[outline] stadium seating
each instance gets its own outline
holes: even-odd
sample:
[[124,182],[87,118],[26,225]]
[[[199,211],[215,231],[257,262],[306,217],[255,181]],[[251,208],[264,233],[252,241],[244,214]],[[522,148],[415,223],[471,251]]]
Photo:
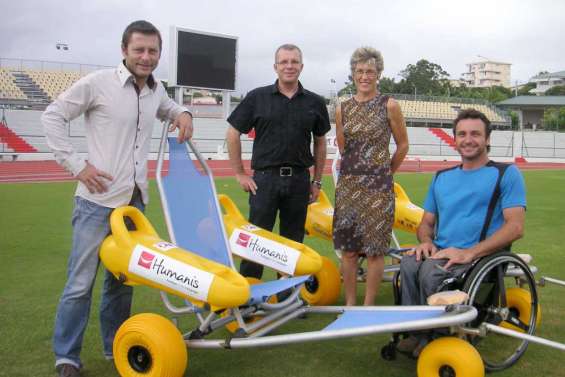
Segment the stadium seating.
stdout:
[[443,121],[449,122],[456,118],[459,110],[472,107],[482,112],[494,123],[506,123],[507,121],[504,117],[490,106],[483,104],[474,104],[455,102],[431,101],[401,99],[397,99],[398,102],[406,119],[423,119]]
[[0,98],[8,99],[12,99],[23,100],[27,99],[26,95],[20,90],[14,82],[14,78],[8,69],[0,68]]
[[49,97],[48,100],[52,101],[62,92],[68,88],[81,77],[81,73],[74,71],[54,71],[46,70],[14,69],[0,68],[0,98],[20,100],[31,100],[15,82],[13,74],[21,74],[26,75]]
[[27,70],[22,71],[25,73],[53,100],[62,92],[68,88],[81,77],[80,73],[71,71],[49,71]]

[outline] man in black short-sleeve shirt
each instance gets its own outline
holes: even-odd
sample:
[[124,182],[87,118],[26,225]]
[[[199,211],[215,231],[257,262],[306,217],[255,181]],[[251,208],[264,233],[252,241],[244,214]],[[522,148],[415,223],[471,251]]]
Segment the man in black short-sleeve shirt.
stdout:
[[[330,129],[328,112],[323,98],[303,88],[298,79],[303,67],[301,50],[296,45],[286,44],[278,48],[275,54],[274,68],[279,79],[272,85],[258,88],[250,92],[228,118],[230,126],[226,135],[230,161],[238,181],[244,191],[250,192],[249,203],[250,207],[249,222],[270,231],[273,229],[278,211],[280,222],[280,235],[298,242],[303,242],[306,216],[308,203],[317,200],[321,186],[321,179],[326,157],[326,146],[325,135]],[[246,174],[242,164],[240,134],[249,132],[255,129],[255,140],[253,146],[251,167],[254,171],[253,178]],[[243,260],[239,271],[245,276],[261,278],[263,269],[260,265]],[[311,182],[309,168],[314,165],[313,178]],[[313,154],[310,148],[312,137],[314,141]]]

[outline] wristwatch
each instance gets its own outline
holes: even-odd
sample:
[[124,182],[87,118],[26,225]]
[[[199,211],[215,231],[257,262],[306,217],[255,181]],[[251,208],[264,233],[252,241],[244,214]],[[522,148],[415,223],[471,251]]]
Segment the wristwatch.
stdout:
[[322,188],[322,183],[321,181],[313,180],[312,180],[311,184],[315,185],[316,186],[320,189]]

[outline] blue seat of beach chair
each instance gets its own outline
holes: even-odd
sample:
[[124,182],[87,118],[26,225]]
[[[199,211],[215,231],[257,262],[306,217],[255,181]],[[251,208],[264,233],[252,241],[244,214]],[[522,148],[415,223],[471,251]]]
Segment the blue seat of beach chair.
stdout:
[[[190,250],[199,255],[230,267],[234,268],[219,210],[219,205],[214,186],[204,168],[197,166],[198,161],[191,159],[186,145],[178,143],[175,138],[168,137],[169,151],[169,162],[168,173],[162,173],[161,180],[161,199],[165,212],[165,218],[173,243],[185,249]],[[257,304],[265,301],[268,297],[304,283],[310,276],[299,277],[277,280],[251,286],[251,298],[248,305]]]

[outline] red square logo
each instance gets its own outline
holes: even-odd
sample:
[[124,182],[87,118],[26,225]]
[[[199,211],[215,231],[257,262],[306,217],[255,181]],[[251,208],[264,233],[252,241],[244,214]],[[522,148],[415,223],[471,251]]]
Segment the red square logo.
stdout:
[[145,251],[142,251],[142,252],[138,261],[138,265],[150,270],[152,262],[155,257],[155,255]]
[[240,233],[236,242],[236,244],[240,245],[244,247],[247,247],[249,243],[249,241],[251,237],[250,235],[242,233]]

